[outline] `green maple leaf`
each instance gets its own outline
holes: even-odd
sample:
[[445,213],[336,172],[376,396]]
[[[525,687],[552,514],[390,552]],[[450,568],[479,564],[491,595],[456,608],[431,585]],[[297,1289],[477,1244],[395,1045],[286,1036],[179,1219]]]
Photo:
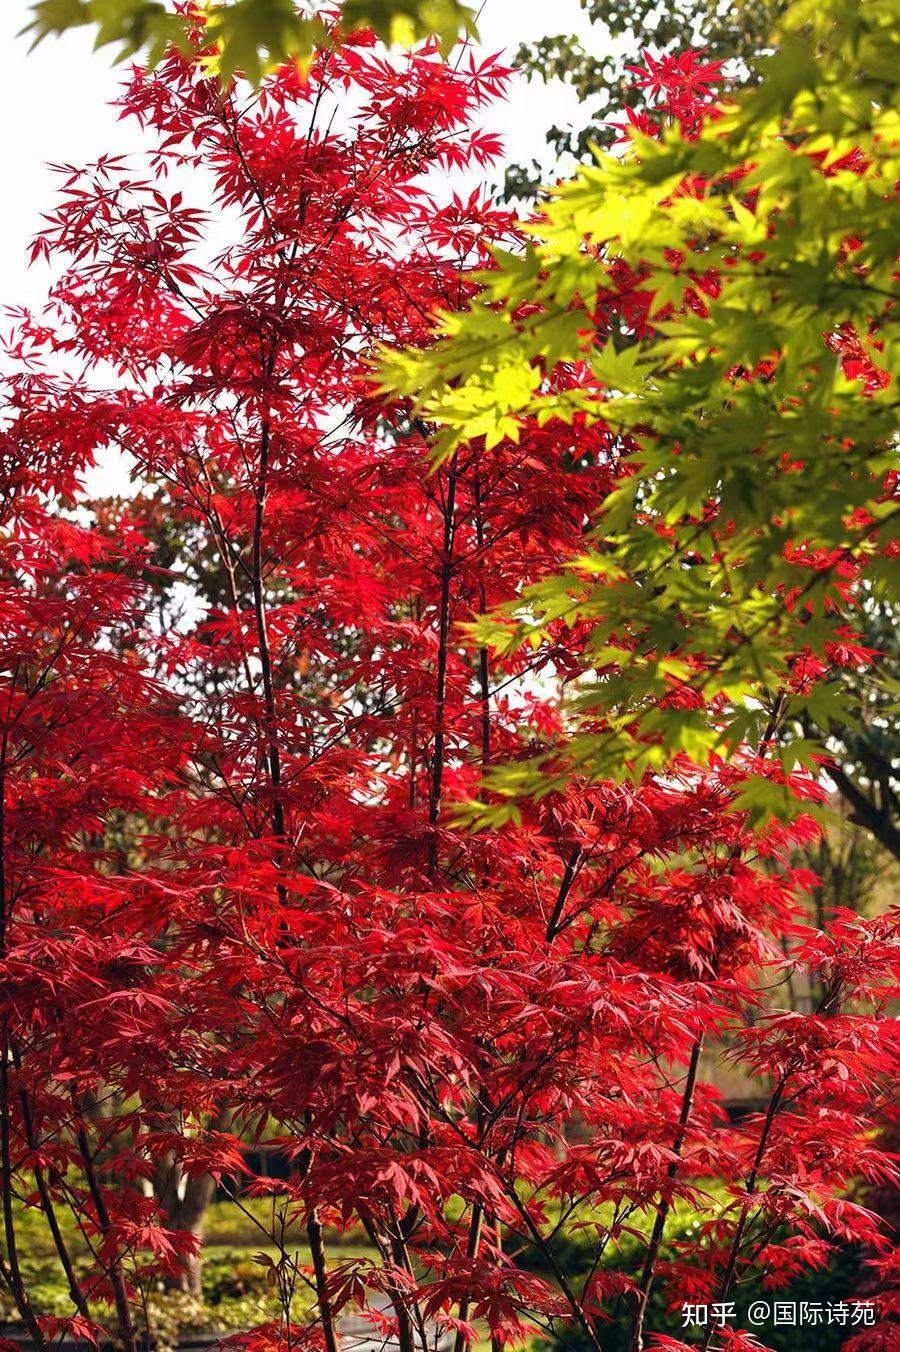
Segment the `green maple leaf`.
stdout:
[[[327,31],[316,6],[299,8],[292,0],[226,0],[209,6],[209,33],[218,45],[218,58],[207,65],[224,80],[238,72],[256,84],[269,68],[293,60],[308,62],[314,48],[326,39]],[[98,45],[118,44],[124,57],[143,51],[151,65],[160,60],[169,44],[186,46],[185,24],[163,0],[36,0],[28,28],[37,42],[49,34],[60,34],[71,28],[95,25]],[[407,45],[437,34],[445,55],[461,35],[477,36],[472,9],[462,0],[348,0],[342,10],[342,22],[346,29],[370,28],[387,43]]]

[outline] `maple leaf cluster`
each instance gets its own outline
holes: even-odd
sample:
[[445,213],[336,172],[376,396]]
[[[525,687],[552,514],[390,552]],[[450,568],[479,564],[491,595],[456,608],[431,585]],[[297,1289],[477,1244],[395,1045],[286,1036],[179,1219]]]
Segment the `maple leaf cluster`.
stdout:
[[[765,1270],[775,1286],[852,1240],[886,1263],[879,1220],[850,1194],[859,1180],[889,1183],[895,1166],[872,1138],[888,1103],[897,1026],[883,1015],[896,984],[896,918],[836,913],[818,928],[805,902],[816,881],[796,858],[818,831],[819,777],[771,757],[775,727],[727,760],[684,756],[616,783],[575,765],[486,830],[465,829],[466,803],[491,808],[490,767],[523,764],[566,732],[565,690],[592,656],[592,627],[561,611],[530,649],[478,643],[471,627],[576,556],[633,448],[599,422],[538,420],[489,447],[478,437],[438,467],[428,462],[433,429],[376,387],[375,352],[428,342],[433,313],[459,310],[483,283],[492,247],[516,242],[516,222],[482,195],[445,196],[443,179],[498,153],[476,119],[508,77],[495,60],[444,62],[432,45],[395,59],[358,32],[320,52],[307,75],[285,67],[255,92],[216,85],[183,53],[134,74],[120,108],[148,131],[146,166],[108,156],[86,169],[65,168],[61,197],[34,246],[60,270],[46,316],[19,315],[7,346],[6,410],[0,442],[2,891],[0,1113],[5,1249],[0,1272],[37,1347],[110,1328],[134,1352],[152,1291],[197,1262],[203,1217],[179,1206],[192,1182],[273,1197],[270,1269],[284,1319],[244,1336],[245,1348],[315,1344],[336,1352],[340,1318],[355,1306],[412,1352],[436,1325],[462,1349],[485,1327],[497,1346],[568,1328],[600,1352],[604,1319],[624,1300],[641,1348],[653,1286],[675,1299],[722,1299],[749,1274]],[[23,1279],[16,1221],[24,1207],[42,1212],[72,1299],[71,1318],[49,1319]],[[688,58],[648,70],[680,120],[698,116],[713,69]],[[757,1077],[761,1109],[733,1121],[703,1068],[718,1053]],[[90,503],[84,477],[111,450],[130,457],[132,496]],[[625,271],[606,299],[607,323],[649,324],[649,297]],[[573,1284],[558,1262],[555,1237],[570,1221],[591,1239],[590,1279]],[[748,812],[746,782],[764,779],[800,804],[788,822]],[[91,1272],[75,1266],[57,1216],[73,1213],[91,1251]],[[361,1228],[371,1243],[357,1259],[332,1260],[329,1235]],[[285,1179],[256,1176],[248,1158],[257,1141],[283,1160]],[[664,1245],[684,1204],[701,1215],[690,1244]],[[557,385],[576,391],[592,376],[576,363],[555,371]],[[835,664],[869,660],[849,632]],[[635,1236],[641,1245],[638,1267],[612,1270]],[[291,1304],[297,1281],[311,1293],[309,1320]],[[814,686],[829,670],[805,665],[795,677]]]

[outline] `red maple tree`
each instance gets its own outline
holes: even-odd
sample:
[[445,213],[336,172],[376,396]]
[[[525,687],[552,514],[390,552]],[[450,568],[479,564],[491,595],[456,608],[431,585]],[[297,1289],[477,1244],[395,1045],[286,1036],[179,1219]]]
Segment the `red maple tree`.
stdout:
[[[803,900],[814,880],[794,859],[819,828],[809,813],[752,826],[736,798],[747,774],[768,775],[809,805],[824,795],[815,777],[785,774],[771,753],[779,721],[729,762],[677,763],[619,785],[572,773],[495,830],[465,830],[459,805],[488,798],[484,769],[525,758],[565,727],[559,692],[592,649],[589,629],[560,620],[534,651],[508,654],[473,645],[464,627],[574,556],[620,472],[621,444],[601,425],[529,426],[517,444],[475,445],[435,470],[428,463],[431,429],[376,392],[370,366],[378,346],[426,342],[433,310],[462,306],[514,220],[480,195],[442,198],[441,178],[496,156],[496,139],[472,128],[479,108],[502,91],[506,71],[465,53],[448,65],[430,48],[389,59],[365,35],[339,36],[306,74],[281,69],[256,93],[205,78],[202,52],[135,73],[120,108],[148,129],[147,168],[110,157],[66,176],[61,199],[34,247],[62,270],[45,317],[18,317],[3,443],[3,1049],[0,1099],[6,1282],[37,1346],[110,1323],[128,1352],[139,1342],[142,1299],[160,1277],[197,1286],[203,1210],[217,1183],[242,1176],[244,1192],[273,1195],[270,1265],[284,1318],[244,1339],[251,1346],[316,1343],[336,1352],[340,1312],[357,1305],[410,1352],[446,1329],[459,1351],[485,1326],[497,1346],[555,1327],[601,1352],[603,1322],[623,1299],[640,1349],[655,1284],[676,1300],[725,1300],[754,1271],[777,1287],[849,1240],[884,1249],[876,1218],[846,1193],[851,1180],[893,1176],[871,1133],[885,1105],[895,1026],[882,1015],[896,968],[896,920],[837,913],[817,929]],[[72,1318],[53,1321],[34,1308],[20,1271],[15,1228],[22,1204],[42,1210],[72,1293]],[[762,1110],[732,1122],[702,1071],[704,1049],[720,1046],[768,1086]],[[711,72],[691,58],[649,72],[673,117],[701,117]],[[110,447],[132,457],[135,494],[127,503],[88,504],[82,475]],[[597,318],[610,327],[648,324],[649,296],[617,274]],[[590,1240],[588,1273],[576,1283],[559,1259],[558,1236],[570,1224]],[[91,1276],[78,1276],[56,1213],[73,1211],[93,1256]],[[286,1162],[286,1180],[251,1176],[246,1151],[260,1139]],[[335,1263],[325,1236],[357,1226],[368,1234],[369,1252]],[[664,1242],[681,1203],[701,1215],[690,1241]],[[638,1263],[614,1262],[624,1240],[638,1242]],[[576,387],[588,375],[574,366],[551,375]],[[801,973],[813,995],[804,1007],[792,998]],[[314,1307],[307,1323],[295,1317],[303,1289]],[[836,661],[866,660],[852,641]],[[302,1229],[311,1264],[293,1256]]]

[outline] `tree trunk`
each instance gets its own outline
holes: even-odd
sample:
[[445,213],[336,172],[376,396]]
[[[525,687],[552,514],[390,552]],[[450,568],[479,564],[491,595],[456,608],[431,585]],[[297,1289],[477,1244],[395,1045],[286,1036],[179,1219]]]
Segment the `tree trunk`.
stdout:
[[[177,1163],[172,1156],[160,1162],[153,1180],[154,1196],[170,1228],[187,1232],[195,1237],[199,1244],[202,1240],[207,1210],[215,1195],[216,1182],[211,1174],[205,1173],[185,1180],[183,1190],[180,1186],[182,1179]],[[202,1260],[199,1253],[186,1255],[181,1259],[179,1271],[168,1283],[169,1288],[199,1297],[201,1293],[201,1278]]]

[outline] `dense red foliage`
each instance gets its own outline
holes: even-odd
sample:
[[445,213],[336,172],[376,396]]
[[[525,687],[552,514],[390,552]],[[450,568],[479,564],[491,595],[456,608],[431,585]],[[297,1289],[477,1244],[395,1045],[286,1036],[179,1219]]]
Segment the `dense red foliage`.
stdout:
[[[472,118],[505,82],[495,62],[443,64],[432,50],[391,62],[362,38],[320,55],[307,80],[283,70],[256,97],[238,88],[225,95],[180,57],[134,78],[121,107],[148,127],[148,176],[113,158],[71,174],[35,249],[65,269],[45,318],[18,318],[2,443],[2,1109],[6,1280],[39,1345],[61,1329],[33,1311],[18,1269],[17,1194],[46,1214],[71,1207],[96,1253],[90,1280],[71,1275],[73,1332],[86,1331],[112,1304],[120,1343],[134,1349],[142,1293],[196,1252],[202,1212],[180,1226],[171,1179],[242,1179],[245,1191],[275,1190],[310,1250],[314,1319],[291,1329],[290,1343],[334,1344],[340,1309],[386,1295],[404,1352],[420,1344],[427,1319],[471,1340],[475,1323],[514,1344],[557,1318],[599,1350],[604,1319],[622,1294],[634,1314],[636,1348],[654,1280],[675,1300],[726,1297],[747,1270],[766,1270],[775,1286],[849,1238],[883,1249],[875,1218],[845,1194],[851,1180],[891,1174],[870,1136],[886,1097],[896,1027],[880,1017],[897,955],[893,924],[840,913],[821,931],[808,921],[804,898],[813,881],[793,855],[818,829],[808,814],[753,830],[733,802],[746,770],[781,777],[767,738],[728,764],[679,764],[624,786],[576,779],[523,806],[520,823],[473,834],[454,824],[453,803],[480,795],[482,767],[523,756],[561,720],[557,688],[591,635],[560,622],[553,643],[508,658],[471,647],[461,626],[570,558],[618,472],[618,444],[601,429],[551,425],[429,471],[429,430],[374,395],[366,364],[376,344],[424,342],[432,309],[461,305],[491,243],[509,238],[513,222],[479,195],[436,201],[442,177],[497,153]],[[729,1059],[760,1075],[762,1110],[732,1123],[700,1070],[704,1047],[727,1044]],[[111,447],[132,457],[135,497],[123,504],[87,504],[82,476]],[[690,60],[651,74],[681,118],[693,117],[709,73]],[[570,1217],[593,1237],[596,1262],[576,1290],[557,1262],[554,1234]],[[244,1150],[262,1135],[291,1164],[288,1183],[248,1178]],[[378,1257],[330,1263],[323,1228],[363,1226]],[[681,1198],[706,1216],[690,1244],[660,1253],[663,1229]],[[273,1220],[279,1289],[290,1291],[295,1240]],[[612,1272],[607,1261],[645,1216],[637,1269]],[[608,323],[648,321],[623,277]],[[795,776],[786,787],[805,801],[823,796],[815,779]],[[255,1334],[254,1347],[285,1340],[285,1324]]]

